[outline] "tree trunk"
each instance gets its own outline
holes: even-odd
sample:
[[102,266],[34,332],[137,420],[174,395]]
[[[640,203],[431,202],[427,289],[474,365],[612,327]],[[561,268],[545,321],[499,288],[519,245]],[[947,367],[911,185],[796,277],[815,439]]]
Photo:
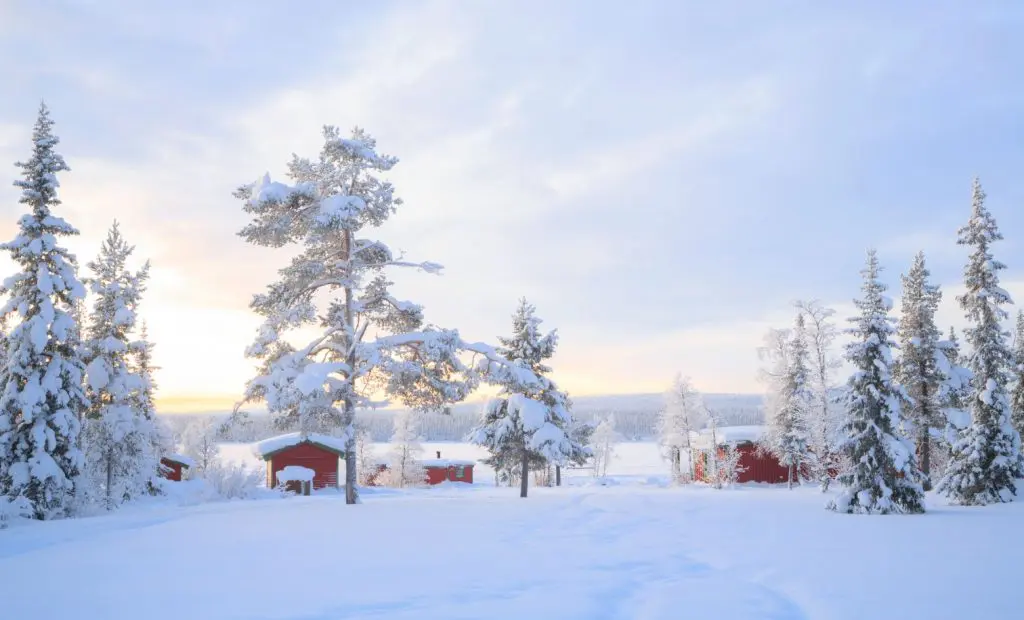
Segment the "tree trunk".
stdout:
[[524,449],[522,455],[520,489],[520,498],[527,498],[528,486],[529,460],[529,452]]
[[112,454],[112,450],[108,449],[106,456],[106,502],[108,510],[113,508],[112,497],[112,481],[113,477],[112,470],[112,462],[113,458]]
[[793,487],[794,468],[794,464],[790,463],[788,467],[788,477],[787,486],[790,491]]
[[928,427],[924,426],[919,432],[918,443],[918,448],[920,464],[920,469],[923,475],[923,490],[928,491],[932,488],[930,477],[930,440]]
[[[349,377],[349,389],[344,398],[343,421],[348,435],[346,443],[345,460],[346,466],[345,487],[346,504],[354,504],[358,503],[357,485],[354,422],[355,413],[351,393],[354,388],[354,383],[350,373]],[[350,281],[345,289],[345,316],[348,350],[346,361],[350,370],[356,368],[355,357],[355,325],[353,311],[353,292]],[[345,231],[344,246],[345,259],[349,265],[348,277],[352,277],[351,263],[352,255],[352,231]]]
[[561,486],[561,466],[556,464],[555,469],[555,476],[556,486]]

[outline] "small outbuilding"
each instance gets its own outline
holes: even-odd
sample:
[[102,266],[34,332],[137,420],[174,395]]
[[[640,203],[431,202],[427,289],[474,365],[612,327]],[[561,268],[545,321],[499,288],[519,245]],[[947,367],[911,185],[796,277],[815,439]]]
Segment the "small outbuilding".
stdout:
[[[736,482],[741,483],[753,482],[766,483],[785,483],[788,479],[788,469],[780,464],[775,456],[760,447],[759,443],[765,436],[766,428],[762,426],[734,426],[715,429],[714,437],[719,458],[724,459],[729,451],[739,451]],[[705,481],[709,474],[709,462],[712,446],[712,433],[710,429],[704,429],[692,436],[695,479]]]
[[314,433],[291,433],[270,438],[256,443],[253,448],[254,454],[266,462],[268,488],[274,488],[279,482],[278,473],[290,466],[305,468],[314,472],[311,483],[312,489],[335,488],[341,486],[343,469],[341,464],[345,456],[345,439]]
[[433,485],[439,484],[447,481],[473,484],[473,469],[476,463],[470,460],[441,459],[441,453],[437,451],[437,458],[419,461],[426,471],[428,484]]
[[183,477],[183,470],[192,468],[196,465],[191,458],[180,454],[170,454],[161,458],[160,463],[160,474],[163,478],[174,481],[181,481]]

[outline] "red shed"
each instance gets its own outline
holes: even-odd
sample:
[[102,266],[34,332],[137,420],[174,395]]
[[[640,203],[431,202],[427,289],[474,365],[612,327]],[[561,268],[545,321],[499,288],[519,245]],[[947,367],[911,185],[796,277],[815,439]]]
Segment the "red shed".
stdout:
[[266,461],[268,489],[277,485],[277,472],[290,465],[305,467],[314,471],[313,489],[336,488],[340,486],[343,478],[341,465],[345,455],[345,439],[314,433],[290,433],[261,441],[254,446],[254,454]]
[[439,484],[446,481],[473,484],[473,469],[476,461],[444,459],[440,458],[440,451],[437,458],[420,461],[427,473],[427,483],[431,485]]
[[[764,436],[765,428],[761,426],[735,426],[715,429],[715,435],[719,457],[724,459],[727,451],[735,450],[740,453],[737,478],[738,483],[754,482],[767,483],[786,483],[788,479],[788,469],[780,464],[776,457],[765,450],[759,450],[758,441]],[[710,455],[711,433],[710,429],[704,429],[694,437],[693,449],[695,478],[699,480],[705,480],[708,474],[706,470],[707,459]]]
[[166,479],[174,481],[181,481],[183,476],[183,469],[194,467],[194,461],[188,457],[178,454],[171,454],[161,458],[160,463],[160,475]]

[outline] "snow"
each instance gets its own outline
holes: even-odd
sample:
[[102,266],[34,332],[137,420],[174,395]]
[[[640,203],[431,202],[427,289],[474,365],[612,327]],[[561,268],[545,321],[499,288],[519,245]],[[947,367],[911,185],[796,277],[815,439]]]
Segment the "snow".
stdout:
[[[858,517],[821,510],[826,496],[814,489],[668,487],[631,479],[622,472],[656,466],[654,462],[629,461],[635,454],[656,455],[654,444],[622,444],[605,484],[533,489],[525,501],[515,489],[478,484],[410,490],[365,489],[360,507],[345,506],[343,495],[332,490],[310,496],[183,506],[167,500],[129,507],[102,517],[41,523],[17,523],[0,534],[0,583],[4,583],[4,618],[112,618],[145,616],[149,620],[248,618],[323,620],[360,617],[398,620],[431,618],[668,620],[681,618],[860,620],[867,612],[876,619],[1014,617],[1024,605],[1024,590],[1016,587],[1014,567],[1024,550],[1024,540],[1018,535],[1024,503],[977,508],[950,507],[931,494],[927,514],[913,517]],[[282,553],[268,553],[268,532],[310,532]],[[358,569],[346,573],[344,587],[339,587],[338,560],[347,556],[358,558]],[[946,540],[971,540],[969,553],[951,557]],[[53,582],[38,575],[75,574],[61,583],[61,596],[53,596]],[[274,588],[253,576],[274,573]],[[356,536],[339,535],[339,518]],[[447,444],[452,454],[476,450]],[[176,492],[185,493],[192,483],[182,483]],[[151,576],[173,574],[169,582]]]
[[171,453],[173,454],[168,454],[163,457],[168,460],[175,462],[180,463],[186,467],[192,468],[195,467],[195,461],[191,458],[185,455],[177,453]]
[[421,459],[416,462],[426,468],[433,468],[455,466],[472,466],[476,465],[476,461],[472,460],[448,459]]
[[[743,442],[758,442],[764,437],[767,431],[767,427],[758,425],[744,425],[742,426],[730,426],[717,428],[714,433],[716,439],[719,445],[732,444]],[[711,429],[703,429],[697,433],[692,434],[694,446],[705,448],[710,444],[712,435]]]
[[306,441],[322,445],[340,452],[344,452],[346,448],[346,440],[342,438],[315,433],[302,433],[296,432],[269,438],[252,445],[253,454],[260,458],[286,448],[297,445]]
[[315,471],[306,467],[294,465],[290,465],[283,468],[276,473],[276,477],[279,483],[285,483],[294,481],[305,482],[312,482],[315,475]]

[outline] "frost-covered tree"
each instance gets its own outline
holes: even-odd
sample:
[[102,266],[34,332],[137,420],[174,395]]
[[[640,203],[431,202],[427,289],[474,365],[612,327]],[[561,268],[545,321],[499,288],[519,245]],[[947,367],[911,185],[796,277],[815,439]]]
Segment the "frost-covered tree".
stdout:
[[832,318],[836,311],[822,305],[818,300],[796,302],[796,308],[805,316],[809,357],[809,385],[812,395],[808,418],[809,442],[812,457],[811,466],[813,475],[819,482],[822,491],[827,491],[833,475],[839,468],[839,458],[837,446],[841,424],[838,408],[833,405],[837,386],[834,379],[836,370],[841,366],[841,360],[832,352],[838,331]]
[[622,438],[615,429],[614,417],[606,417],[596,426],[591,437],[593,455],[594,475],[598,477],[606,476],[609,463],[615,456],[615,446]]
[[971,251],[964,273],[966,293],[957,298],[971,326],[965,330],[966,340],[971,349],[969,367],[972,374],[970,395],[966,404],[971,416],[971,424],[961,432],[953,448],[949,466],[938,488],[953,502],[964,505],[979,505],[1011,501],[1016,494],[1015,479],[1024,477],[1024,464],[1021,457],[1020,437],[1011,422],[1011,405],[1008,393],[1009,373],[1013,358],[1001,321],[1008,317],[1004,305],[1012,302],[1008,293],[999,286],[999,272],[1006,267],[992,256],[992,245],[1003,238],[992,215],[985,206],[985,193],[976,178],[973,187],[972,214],[968,224],[959,230],[958,244],[969,247]]
[[[507,471],[518,466],[521,497],[527,497],[529,470],[544,468],[550,463],[565,464],[578,450],[568,429],[571,421],[567,396],[549,379],[547,384],[539,388],[512,383],[503,385],[500,395],[491,401],[485,409],[480,425],[470,437],[473,442],[488,449],[492,456],[487,461],[498,471]],[[529,370],[540,378],[552,370],[544,362],[554,354],[557,343],[556,330],[542,336],[540,330],[541,319],[535,315],[535,307],[522,298],[513,319],[512,337],[500,337],[499,354],[512,362]]]
[[701,396],[693,387],[689,378],[677,373],[672,386],[665,394],[665,406],[658,416],[657,425],[658,442],[662,449],[663,455],[670,463],[673,483],[683,479],[683,458],[687,463],[687,480],[693,481],[694,476],[691,443],[691,433],[701,428],[705,421],[705,410]]
[[148,262],[136,273],[128,269],[127,262],[135,249],[124,240],[115,221],[96,259],[87,265],[94,274],[87,280],[94,299],[85,341],[86,383],[90,406],[87,410],[83,436],[87,468],[92,488],[99,490],[108,509],[137,497],[152,489],[159,472],[159,430],[153,418],[152,404],[145,402],[143,378],[133,370],[131,333],[136,327],[136,313],[148,276]]
[[769,394],[766,400],[768,411],[768,429],[763,443],[767,448],[788,471],[787,482],[789,489],[799,480],[800,467],[810,460],[808,419],[813,396],[810,386],[806,327],[803,313],[797,313],[795,328],[787,338],[783,337],[780,343],[783,352],[774,356],[779,367],[769,373]]
[[941,333],[934,321],[942,295],[939,287],[929,282],[930,272],[926,266],[923,252],[919,252],[915,257],[909,272],[901,278],[903,287],[901,316],[898,329],[901,356],[896,367],[896,377],[907,393],[909,400],[902,409],[907,432],[916,445],[916,454],[923,477],[923,489],[930,490],[932,443],[933,432],[945,426],[942,411],[942,387],[947,377],[942,373],[945,356],[940,346]]
[[1013,358],[1013,386],[1011,394],[1011,408],[1012,414],[1011,418],[1012,424],[1018,435],[1024,434],[1024,311],[1018,311],[1014,341]]
[[33,134],[33,151],[29,160],[17,164],[24,176],[14,184],[22,190],[20,202],[30,210],[19,221],[19,232],[12,241],[0,245],[20,268],[0,285],[0,294],[8,297],[0,312],[13,326],[7,338],[5,381],[0,392],[0,494],[13,500],[26,498],[36,519],[46,519],[66,515],[73,506],[83,458],[78,447],[81,415],[88,403],[83,388],[84,363],[81,357],[79,331],[73,314],[76,304],[85,297],[85,289],[77,277],[76,258],[58,243],[61,237],[77,235],[78,231],[52,211],[59,205],[57,174],[70,169],[55,149],[60,140],[53,134],[53,122],[45,105],[41,105]]
[[[317,160],[294,156],[288,167],[293,186],[271,181],[269,174],[236,192],[252,220],[239,234],[249,242],[263,247],[297,249],[289,265],[279,271],[279,279],[251,301],[250,306],[265,319],[246,355],[261,361],[260,373],[246,385],[245,401],[264,401],[272,415],[292,418],[301,430],[311,418],[330,421],[347,440],[346,469],[346,503],[357,503],[357,472],[353,425],[356,408],[372,406],[371,395],[381,393],[420,410],[436,409],[463,399],[483,380],[544,391],[546,383],[525,368],[511,364],[486,345],[463,342],[457,331],[425,326],[421,306],[394,297],[387,270],[406,267],[437,274],[442,267],[430,262],[413,263],[396,256],[385,243],[361,235],[384,224],[402,203],[390,182],[380,178],[396,164],[398,159],[377,153],[375,139],[358,127],[346,138],[331,126],[323,128],[324,144]],[[295,345],[303,330],[316,332],[316,337]],[[471,354],[476,359],[467,363],[461,354]]]
[[415,486],[423,484],[426,478],[426,473],[422,464],[419,459],[422,451],[419,413],[411,409],[405,409],[396,413],[393,420],[393,433],[391,437],[389,480],[392,486],[399,487]]
[[217,441],[217,434],[218,426],[217,422],[212,416],[198,416],[189,423],[181,434],[181,453],[195,461],[195,467],[190,469],[190,474],[203,473],[218,462],[219,448]]
[[855,339],[847,347],[847,360],[855,369],[849,380],[844,404],[846,419],[843,429],[846,436],[842,448],[851,467],[838,477],[843,491],[828,505],[831,510],[852,513],[924,513],[921,475],[915,460],[912,445],[897,434],[901,421],[901,404],[907,396],[894,381],[892,373],[893,320],[889,315],[893,302],[884,295],[886,287],[878,278],[880,269],[875,251],[870,250],[863,274],[862,298],[854,301],[861,314],[849,320],[855,325],[847,332]]
[[363,485],[371,484],[376,477],[379,471],[378,464],[378,460],[374,452],[372,436],[369,430],[365,425],[356,423],[356,447],[358,458],[357,463],[359,483]]

